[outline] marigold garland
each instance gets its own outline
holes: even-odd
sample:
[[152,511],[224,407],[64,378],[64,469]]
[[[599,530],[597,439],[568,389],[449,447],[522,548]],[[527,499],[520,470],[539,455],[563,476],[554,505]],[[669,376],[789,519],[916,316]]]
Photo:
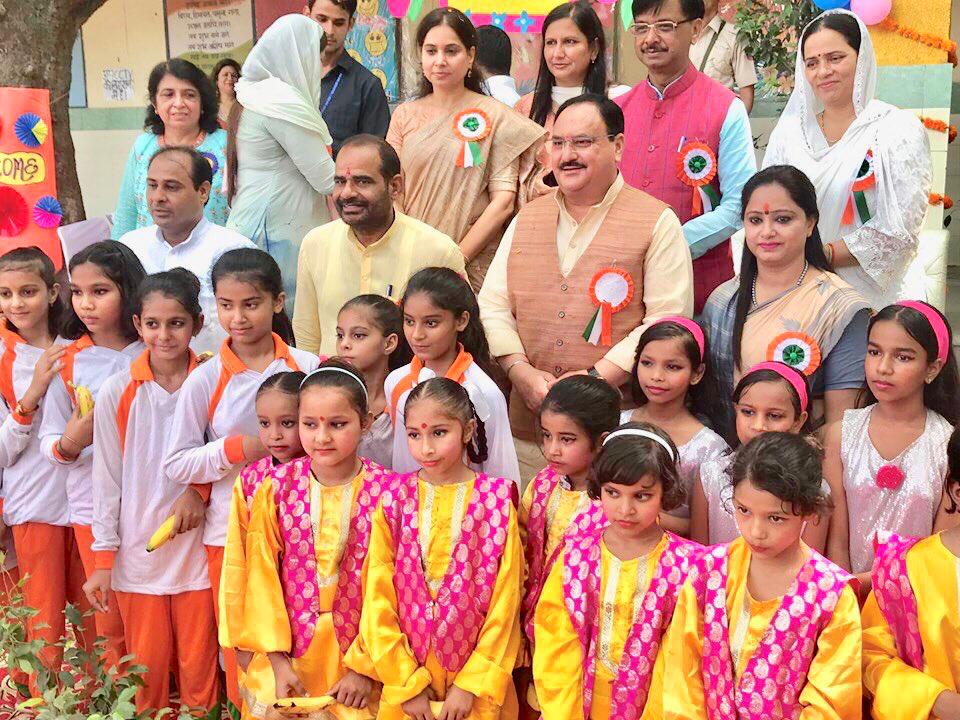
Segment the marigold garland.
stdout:
[[957,43],[951,39],[920,32],[912,28],[904,26],[888,17],[879,23],[876,27],[899,34],[901,36],[914,41],[946,52],[948,62],[955,66],[958,64],[957,53]]
[[956,138],[957,134],[957,130],[956,126],[949,125],[944,121],[923,116],[919,116],[925,127],[934,131],[943,132],[948,134],[948,142],[953,142]]
[[935,193],[930,193],[928,200],[929,205],[938,205],[942,204],[945,210],[950,210],[953,206],[953,200],[947,195],[943,195]]

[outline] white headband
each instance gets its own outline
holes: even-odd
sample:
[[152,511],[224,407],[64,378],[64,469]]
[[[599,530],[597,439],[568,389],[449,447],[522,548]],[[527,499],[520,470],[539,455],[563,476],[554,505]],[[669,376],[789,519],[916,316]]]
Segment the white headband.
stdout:
[[611,440],[617,437],[626,436],[634,436],[643,437],[655,441],[668,451],[671,460],[676,461],[673,450],[668,442],[660,436],[652,432],[643,429],[625,428],[610,433],[604,440],[602,444],[605,445]]
[[367,389],[363,380],[354,373],[344,368],[333,366],[324,366],[316,369],[307,374],[301,382],[300,386],[301,390],[307,379],[314,375],[323,372],[330,372],[330,371],[342,373],[355,380],[360,386],[368,402],[369,402],[369,397]]

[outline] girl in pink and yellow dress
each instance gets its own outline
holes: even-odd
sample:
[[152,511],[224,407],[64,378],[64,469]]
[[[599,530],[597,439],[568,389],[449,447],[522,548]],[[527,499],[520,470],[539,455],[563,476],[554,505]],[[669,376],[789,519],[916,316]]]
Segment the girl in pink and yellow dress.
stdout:
[[221,645],[235,650],[240,673],[238,678],[242,718],[264,718],[268,707],[275,701],[275,685],[270,663],[265,655],[250,652],[245,637],[246,625],[244,611],[248,583],[247,540],[253,508],[258,501],[258,493],[265,483],[272,487],[269,481],[273,469],[304,455],[299,435],[299,388],[306,374],[299,371],[285,371],[270,376],[263,381],[256,393],[255,402],[259,439],[270,454],[245,466],[234,484],[227,530],[219,606],[222,610],[219,634]]
[[664,717],[668,720],[758,720],[781,719],[858,720],[861,716],[861,622],[853,577],[806,545],[801,538],[805,525],[830,511],[830,499],[823,487],[820,454],[806,439],[790,433],[768,432],[753,439],[737,452],[731,470],[735,517],[741,537],[728,544],[713,546],[702,555],[680,595],[666,642]]
[[358,636],[364,589],[364,574],[373,510],[390,489],[393,477],[380,466],[356,455],[362,434],[369,428],[368,390],[358,370],[348,363],[332,358],[307,375],[300,387],[299,419],[300,437],[306,455],[272,469],[255,496],[247,542],[248,579],[244,609],[245,640],[250,650],[267,655],[274,673],[276,704],[285,710],[307,712],[325,708],[332,716],[346,720],[375,718],[380,686]]
[[524,642],[516,673],[518,694],[534,716],[540,712],[530,671],[534,632],[534,611],[545,581],[559,554],[565,537],[605,523],[600,505],[588,495],[591,466],[606,436],[617,427],[620,411],[620,393],[604,380],[585,375],[573,375],[554,384],[547,393],[540,407],[538,420],[541,433],[541,448],[548,464],[527,485],[520,505],[519,522],[526,564],[526,573],[521,611]]
[[856,574],[865,588],[869,587],[874,556],[874,537],[879,530],[922,538],[933,533],[943,519],[944,492],[943,483],[947,473],[947,441],[960,416],[960,385],[950,326],[941,312],[922,301],[904,301],[884,308],[870,320],[865,368],[868,390],[866,407],[845,411],[841,420],[826,429],[825,437],[825,475],[831,486],[835,507],[829,542],[830,559]]
[[662,638],[671,621],[678,593],[702,547],[663,530],[659,523],[660,511],[673,509],[683,497],[676,447],[665,432],[647,423],[627,423],[607,436],[592,468],[589,495],[601,505],[607,526],[596,525],[568,538],[545,583],[534,617],[536,644],[533,659],[535,683],[544,718],[599,720],[662,719]]
[[[863,667],[865,692],[872,698],[872,716],[878,720],[911,720],[930,717],[946,719],[960,717],[960,547],[960,525],[926,538],[911,538],[885,533],[879,538],[873,573],[873,589],[863,609]],[[949,474],[945,483],[945,493],[948,497],[947,514],[956,514],[960,500],[960,431],[954,430],[948,445]]]
[[522,557],[516,513],[516,486],[511,480],[473,471],[465,462],[482,463],[486,452],[486,435],[465,388],[449,378],[432,378],[413,387],[404,407],[404,428],[410,452],[422,469],[396,478],[391,502],[384,501],[374,514],[360,635],[384,687],[378,716],[379,720],[494,720],[517,715],[516,697],[511,675],[520,647],[519,611],[522,573]]

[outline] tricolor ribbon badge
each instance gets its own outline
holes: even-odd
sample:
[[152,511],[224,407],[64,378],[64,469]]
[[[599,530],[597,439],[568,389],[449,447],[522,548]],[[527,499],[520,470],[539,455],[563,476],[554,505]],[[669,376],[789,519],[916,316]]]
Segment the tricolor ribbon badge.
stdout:
[[813,337],[801,332],[784,332],[773,339],[768,346],[766,360],[780,362],[810,376],[821,366],[822,354],[817,342]]
[[612,315],[628,306],[634,294],[634,280],[623,268],[607,267],[599,270],[592,279],[589,289],[590,300],[598,307],[581,336],[590,344],[612,346]]
[[863,225],[872,218],[866,201],[865,190],[876,186],[876,180],[873,155],[872,150],[868,150],[864,159],[851,186],[851,191],[847,201],[841,221],[842,225],[853,225],[856,215],[859,219],[859,224]]
[[681,181],[694,189],[692,204],[692,215],[695,217],[711,211],[719,205],[720,198],[715,188],[710,184],[717,175],[717,158],[710,146],[694,140],[680,146],[678,160],[678,176]]
[[456,167],[467,168],[479,166],[482,162],[480,142],[490,134],[492,128],[490,119],[482,110],[474,108],[463,111],[456,115],[454,119],[454,135],[462,144],[458,152],[455,163]]

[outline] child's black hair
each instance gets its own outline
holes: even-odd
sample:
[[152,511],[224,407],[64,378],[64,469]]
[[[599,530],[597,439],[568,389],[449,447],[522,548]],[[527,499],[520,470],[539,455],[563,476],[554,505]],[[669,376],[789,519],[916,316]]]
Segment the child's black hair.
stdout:
[[600,500],[602,485],[609,484],[632,486],[648,475],[655,477],[662,487],[661,508],[666,511],[675,509],[683,503],[685,494],[684,487],[679,475],[678,450],[669,435],[656,426],[645,422],[627,422],[613,431],[633,429],[652,433],[663,439],[671,449],[670,453],[658,442],[650,438],[631,434],[607,438],[593,462],[588,481],[588,495],[595,500]]
[[306,375],[299,388],[300,395],[312,388],[334,388],[342,391],[363,422],[369,411],[369,404],[366,383],[360,370],[347,361],[337,358],[330,358],[319,364],[318,370],[325,368],[334,368],[338,370],[314,371]]
[[[744,393],[753,385],[765,382],[774,382],[778,383],[789,391],[795,418],[799,417],[804,410],[801,406],[801,399],[793,385],[774,370],[760,369],[745,374],[736,385],[732,394],[731,401],[734,405],[739,403]],[[812,415],[808,407],[807,417],[799,431],[799,435],[806,436],[813,432]],[[805,374],[788,366],[784,365],[788,372],[794,372],[806,387],[807,397],[811,399],[811,392],[809,380]],[[739,445],[739,440],[734,430],[733,437],[726,439],[732,448]]]
[[[455,381],[447,378],[436,377],[415,385],[408,396],[404,406],[405,417],[409,417],[410,409],[419,401],[425,399],[434,400],[453,418],[465,426],[471,419],[475,420],[476,427],[473,437],[466,447],[468,459],[474,464],[483,464],[488,458],[488,449],[486,433],[483,421],[480,418],[466,388]],[[397,433],[404,430],[397,428]]]
[[[41,250],[35,246],[29,246],[12,249],[0,256],[0,272],[14,270],[33,273],[39,276],[48,290],[52,289],[57,283],[57,272],[51,259]],[[61,332],[61,328],[65,315],[65,310],[61,290],[53,302],[49,304],[47,321],[48,332],[52,338],[56,338]],[[8,327],[15,332],[19,333],[18,329],[7,317],[5,321]]]
[[755,437],[736,452],[728,471],[732,488],[748,479],[754,487],[773,495],[782,501],[784,510],[798,516],[816,515],[826,517],[834,506],[828,491],[823,488],[823,478],[821,452],[809,438],[790,433],[771,431]]
[[[691,331],[676,322],[668,321],[662,321],[649,326],[642,334],[637,345],[631,374],[630,387],[634,401],[640,406],[647,404],[648,400],[637,377],[637,373],[643,349],[651,342],[655,341],[673,339],[679,340],[694,374],[702,364],[706,368],[708,358],[706,353],[702,356],[697,342]],[[686,400],[689,409],[698,408],[702,405],[701,390],[705,384],[702,377],[701,381],[689,387]]]
[[397,346],[388,358],[388,368],[392,371],[411,362],[413,355],[405,336],[403,329],[403,314],[399,306],[388,298],[375,294],[365,294],[354,297],[341,307],[340,313],[349,308],[360,307],[368,309],[373,323],[385,337],[392,334],[397,336]]
[[[946,362],[933,381],[923,387],[924,406],[938,413],[954,426],[960,422],[960,380],[957,362],[953,349],[953,340],[952,329],[945,315],[931,305],[924,303],[927,307],[938,315],[943,321],[948,333],[948,349]],[[877,322],[894,321],[925,350],[928,364],[938,359],[938,342],[931,324],[923,314],[914,308],[893,304],[885,307],[872,317],[869,324],[868,336]],[[865,401],[862,405],[868,405],[878,402],[868,386],[864,393]]]
[[[77,267],[89,263],[97,266],[101,273],[117,286],[121,296],[120,331],[130,343],[138,339],[139,335],[133,323],[134,305],[138,289],[146,274],[141,262],[133,251],[125,244],[111,240],[104,240],[86,247],[71,258],[69,264],[69,271],[71,275]],[[87,329],[75,311],[71,300],[66,305],[66,312],[61,334],[66,339],[75,340],[87,333]]]
[[480,368],[496,381],[500,372],[491,356],[487,339],[480,321],[479,308],[476,296],[468,282],[452,269],[441,267],[426,267],[414,274],[409,280],[400,305],[402,309],[411,296],[422,293],[426,294],[434,305],[453,314],[457,318],[465,312],[470,316],[465,329],[458,334],[458,340]]
[[259,397],[269,390],[276,390],[283,393],[298,398],[301,385],[305,377],[305,373],[298,371],[285,371],[271,375],[264,380],[259,387],[256,393],[255,399],[259,399]]
[[547,411],[567,416],[590,437],[591,445],[595,448],[603,436],[616,428],[620,420],[620,393],[603,379],[584,375],[574,375],[563,379],[552,385],[541,404],[538,419]]
[[[215,263],[211,271],[212,288],[215,293],[219,281],[226,277],[235,277],[239,282],[247,283],[261,291],[269,294],[275,299],[279,298],[284,291],[282,274],[280,268],[272,256],[262,250],[254,248],[240,248],[224,252]],[[287,345],[295,346],[292,324],[283,307],[273,317],[272,329]]]
[[957,504],[950,492],[954,485],[960,485],[960,428],[953,431],[948,442],[947,449],[948,471],[944,481],[944,492],[947,496],[949,505],[944,510],[949,514],[955,514],[958,510]]
[[133,305],[133,314],[141,317],[145,299],[151,294],[156,293],[178,302],[191,317],[194,323],[194,331],[199,330],[202,310],[199,300],[201,285],[200,281],[195,274],[184,268],[177,267],[167,271],[147,275],[140,284]]

